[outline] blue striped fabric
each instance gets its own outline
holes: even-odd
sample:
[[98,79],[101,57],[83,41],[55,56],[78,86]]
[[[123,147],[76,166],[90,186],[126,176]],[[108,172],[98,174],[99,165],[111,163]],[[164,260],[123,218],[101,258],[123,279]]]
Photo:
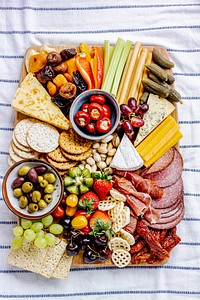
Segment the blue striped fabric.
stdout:
[[71,1],[61,0],[57,1],[35,0],[0,0],[0,143],[0,181],[1,185],[7,168],[8,148],[13,133],[15,113],[12,109],[10,104],[18,86],[23,58],[26,50],[29,46],[42,44],[53,45],[74,45],[82,42],[101,45],[106,38],[114,44],[119,36],[134,42],[139,41],[148,45],[160,45],[168,50],[170,57],[175,63],[174,74],[176,79],[175,83],[177,90],[181,93],[184,104],[178,105],[179,115],[179,124],[184,137],[180,143],[180,148],[184,161],[183,177],[184,183],[184,195],[186,211],[184,218],[178,227],[178,232],[182,239],[181,243],[172,251],[170,259],[166,265],[160,266],[132,266],[122,269],[107,267],[96,268],[91,266],[71,269],[68,281],[62,281],[52,279],[48,280],[33,273],[9,266],[6,261],[12,238],[12,229],[16,224],[16,220],[13,214],[7,209],[0,190],[0,299],[95,299],[109,299],[113,300],[146,299],[152,300],[163,299],[200,299],[199,273],[200,269],[200,139],[199,131],[200,115],[200,61],[199,57],[200,49],[200,0],[161,0],[149,1],[127,0],[103,1],[89,0],[84,1],[78,0]]

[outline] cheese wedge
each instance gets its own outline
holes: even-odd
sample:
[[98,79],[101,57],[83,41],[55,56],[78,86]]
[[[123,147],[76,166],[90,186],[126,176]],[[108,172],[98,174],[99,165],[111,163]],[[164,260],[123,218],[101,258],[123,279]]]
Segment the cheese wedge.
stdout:
[[136,150],[132,143],[129,139],[125,133],[117,150],[110,166],[119,170],[132,171],[137,170],[143,166],[143,160]]
[[136,146],[151,132],[168,116],[175,110],[175,106],[167,100],[163,98],[159,98],[159,96],[158,95],[150,94],[148,98],[148,101],[149,109],[144,115],[144,126],[139,129],[137,136],[134,142],[134,146]]
[[35,77],[32,73],[28,73],[24,80],[19,87],[11,104],[12,108],[19,112],[23,114],[37,119],[48,123],[62,129],[67,130],[69,129],[69,121],[64,115],[61,111],[51,100],[50,96],[42,85]]

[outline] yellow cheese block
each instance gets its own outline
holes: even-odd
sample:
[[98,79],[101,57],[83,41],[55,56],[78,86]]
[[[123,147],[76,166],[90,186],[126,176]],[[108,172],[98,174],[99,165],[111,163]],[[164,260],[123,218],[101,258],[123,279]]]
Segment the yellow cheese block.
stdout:
[[37,119],[46,122],[55,126],[62,129],[67,130],[69,129],[69,121],[64,115],[61,111],[51,100],[50,96],[42,85],[35,77],[32,73],[28,73],[24,80],[18,89],[13,100],[11,104],[13,109],[23,114]]
[[149,152],[154,151],[154,149],[160,140],[165,139],[167,142],[167,138],[166,135],[168,136],[171,129],[174,128],[178,129],[179,127],[175,120],[170,116],[169,116],[147,136],[136,148],[139,153],[142,157],[146,156]]
[[171,138],[169,142],[165,144],[166,145],[155,154],[157,155],[154,155],[152,159],[145,161],[144,162],[145,167],[149,167],[150,166],[160,158],[172,147],[176,145],[179,140],[183,137],[182,133],[179,131],[177,131],[173,137],[174,138]]

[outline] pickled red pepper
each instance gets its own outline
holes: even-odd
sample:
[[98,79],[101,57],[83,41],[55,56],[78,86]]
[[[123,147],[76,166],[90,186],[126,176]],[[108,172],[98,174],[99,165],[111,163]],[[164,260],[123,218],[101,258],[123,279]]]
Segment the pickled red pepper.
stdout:
[[93,75],[90,63],[86,58],[87,57],[82,57],[79,55],[78,54],[75,58],[76,66],[79,71],[81,74],[81,75],[87,84],[88,88],[88,90],[93,89],[95,86],[94,78]]
[[104,67],[102,53],[101,54],[101,49],[98,47],[92,47],[92,58],[90,59],[90,63],[94,79],[95,84],[95,88],[99,89],[101,86],[103,78]]

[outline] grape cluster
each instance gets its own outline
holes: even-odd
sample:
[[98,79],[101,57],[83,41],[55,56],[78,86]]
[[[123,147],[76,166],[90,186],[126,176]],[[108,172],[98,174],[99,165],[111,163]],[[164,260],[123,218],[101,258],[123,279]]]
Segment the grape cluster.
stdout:
[[24,239],[29,242],[33,242],[36,247],[42,249],[47,247],[48,246],[52,246],[56,244],[57,243],[57,239],[56,235],[58,235],[62,233],[63,229],[62,225],[58,224],[53,224],[53,219],[52,215],[48,215],[40,220],[33,222],[31,220],[25,219],[21,219],[21,225],[18,225],[13,228],[13,231],[14,237],[11,244],[11,248],[15,250],[19,249],[22,247]]
[[137,102],[135,98],[132,97],[128,99],[128,104],[121,104],[120,107],[121,115],[121,119],[119,124],[117,128],[117,132],[120,134],[122,133],[126,133],[126,134],[130,140],[134,140],[136,136],[138,129],[144,125],[143,115],[148,111],[149,107],[147,103],[142,103],[137,105]]
[[110,248],[109,250],[108,245],[108,238],[105,234],[94,236],[95,235],[86,234],[82,234],[80,230],[76,230],[71,227],[71,219],[70,217],[66,217],[61,220],[61,223],[64,229],[63,234],[63,235],[67,242],[68,243],[66,247],[66,253],[70,256],[76,256],[81,250],[82,252],[82,256],[85,263],[93,263],[98,260],[102,262],[106,261],[110,256],[111,254]]

